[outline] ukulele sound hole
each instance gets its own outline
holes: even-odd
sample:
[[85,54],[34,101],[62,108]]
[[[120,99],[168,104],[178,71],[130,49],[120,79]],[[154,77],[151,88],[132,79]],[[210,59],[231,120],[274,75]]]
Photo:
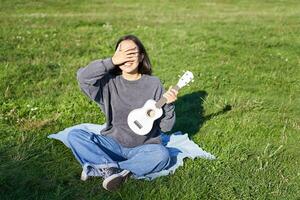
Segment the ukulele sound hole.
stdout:
[[147,116],[152,117],[156,116],[155,115],[155,114],[154,110],[148,110],[147,112]]

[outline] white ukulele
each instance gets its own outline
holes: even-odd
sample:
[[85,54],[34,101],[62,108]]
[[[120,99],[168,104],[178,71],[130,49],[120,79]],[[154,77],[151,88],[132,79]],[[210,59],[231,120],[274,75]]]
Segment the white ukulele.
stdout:
[[[132,131],[139,135],[145,135],[149,133],[151,131],[154,121],[162,116],[163,112],[162,108],[163,106],[167,101],[167,99],[163,96],[159,99],[158,103],[152,99],[147,100],[143,107],[136,109],[132,110],[129,114],[127,120],[128,124]],[[178,90],[189,83],[189,82],[193,80],[193,76],[192,72],[188,71],[184,73],[184,74],[180,79],[176,85],[171,88],[174,89],[178,91]]]

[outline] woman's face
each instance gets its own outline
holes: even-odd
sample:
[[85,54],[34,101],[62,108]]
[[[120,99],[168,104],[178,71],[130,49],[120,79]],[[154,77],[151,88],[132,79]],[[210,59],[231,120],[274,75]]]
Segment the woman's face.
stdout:
[[[131,62],[126,62],[120,65],[119,67],[123,72],[131,74],[134,74],[138,72],[138,66],[140,61],[139,56],[140,58],[139,53],[134,53],[136,54],[131,55],[135,57],[133,61]],[[136,48],[137,52],[138,50],[138,46],[131,40],[123,40],[120,44],[120,50],[124,50],[130,48],[128,49]]]

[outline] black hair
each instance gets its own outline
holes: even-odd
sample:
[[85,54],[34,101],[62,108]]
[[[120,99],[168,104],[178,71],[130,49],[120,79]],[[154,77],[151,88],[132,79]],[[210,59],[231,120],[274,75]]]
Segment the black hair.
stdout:
[[[128,35],[122,36],[117,42],[115,47],[115,51],[116,50],[118,46],[122,41],[126,40],[130,40],[134,42],[137,45],[139,53],[139,56],[143,55],[143,58],[141,62],[139,62],[138,68],[138,72],[142,74],[146,74],[151,75],[152,73],[152,66],[149,58],[145,48],[144,46],[138,37],[134,35],[130,34]],[[113,74],[121,74],[121,70],[119,67],[115,67],[113,71]]]

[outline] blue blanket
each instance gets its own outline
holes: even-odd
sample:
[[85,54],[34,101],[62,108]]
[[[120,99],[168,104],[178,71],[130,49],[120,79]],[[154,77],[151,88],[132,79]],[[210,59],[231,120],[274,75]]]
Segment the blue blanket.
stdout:
[[[169,165],[166,169],[159,172],[148,174],[144,176],[133,176],[133,178],[140,179],[152,180],[158,177],[168,175],[172,173],[173,174],[178,167],[183,165],[183,159],[187,157],[193,159],[199,157],[209,159],[215,159],[215,156],[201,149],[199,146],[189,139],[187,134],[182,134],[182,132],[176,132],[170,135],[162,134],[162,142],[166,147],[169,151],[170,157],[171,157],[171,161]],[[69,132],[74,128],[78,129],[79,128],[96,134],[100,134],[100,130],[104,128],[105,124],[101,125],[88,123],[83,123],[69,127],[55,134],[50,135],[47,137],[59,140],[65,144],[69,148],[69,144],[67,138]]]

